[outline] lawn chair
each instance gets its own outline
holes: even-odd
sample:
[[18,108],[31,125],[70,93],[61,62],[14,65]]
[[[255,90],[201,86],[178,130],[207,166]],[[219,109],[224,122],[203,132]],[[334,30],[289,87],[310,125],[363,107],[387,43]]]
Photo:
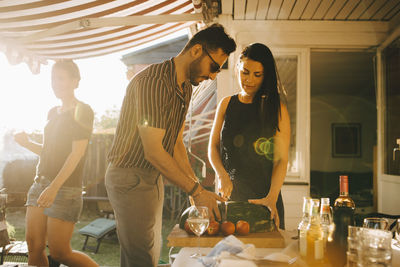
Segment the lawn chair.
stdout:
[[3,264],[6,260],[8,261],[12,260],[14,262],[27,262],[28,256],[28,252],[27,243],[24,241],[10,241],[7,229],[7,224],[5,219],[6,217],[7,196],[8,195],[4,193],[6,188],[0,189],[0,264]]
[[0,264],[2,264],[6,262],[20,262],[24,263],[28,262],[28,250],[26,241],[12,241],[11,243],[1,248],[0,249]]
[[[105,236],[116,231],[116,224],[115,220],[103,218],[98,218],[90,223],[79,230],[79,233],[85,236],[87,236],[86,237],[82,250],[89,249],[97,253],[99,249],[101,242]],[[87,245],[89,237],[91,237],[95,238],[97,242],[97,246],[91,246]]]

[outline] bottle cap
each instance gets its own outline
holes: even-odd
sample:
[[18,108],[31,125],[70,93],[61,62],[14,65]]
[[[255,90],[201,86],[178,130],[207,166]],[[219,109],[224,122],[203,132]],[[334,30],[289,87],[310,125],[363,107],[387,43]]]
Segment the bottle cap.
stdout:
[[341,195],[343,193],[347,193],[349,192],[348,187],[348,176],[346,175],[341,175],[339,181],[340,179],[340,191]]

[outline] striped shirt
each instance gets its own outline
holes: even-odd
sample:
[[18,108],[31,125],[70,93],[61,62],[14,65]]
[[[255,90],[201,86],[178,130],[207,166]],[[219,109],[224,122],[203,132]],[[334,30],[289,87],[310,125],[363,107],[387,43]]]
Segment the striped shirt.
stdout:
[[165,150],[172,156],[177,137],[185,119],[192,93],[192,86],[188,79],[183,84],[183,94],[180,90],[176,80],[175,62],[171,59],[161,63],[151,65],[136,75],[129,83],[123,102],[114,140],[110,151],[108,157],[109,162],[114,166],[124,168],[131,168],[156,169],[144,158],[144,151],[138,129],[138,125],[145,125],[166,130],[162,143]]

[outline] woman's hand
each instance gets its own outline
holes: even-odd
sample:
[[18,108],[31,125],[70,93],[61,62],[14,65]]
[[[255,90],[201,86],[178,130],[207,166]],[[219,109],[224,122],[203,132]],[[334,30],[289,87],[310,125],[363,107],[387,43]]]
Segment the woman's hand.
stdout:
[[27,133],[23,132],[20,132],[14,135],[14,140],[20,145],[24,147],[26,147],[29,143],[29,139]]
[[259,199],[248,199],[248,202],[251,203],[265,206],[266,207],[270,210],[271,214],[271,218],[272,220],[273,218],[278,229],[279,228],[280,222],[279,217],[276,206],[277,198],[267,195],[266,197]]
[[54,186],[50,185],[49,186],[45,188],[39,197],[37,201],[37,204],[40,206],[38,207],[46,208],[50,207],[53,203],[57,194],[58,191]]
[[226,172],[223,173],[223,174],[219,176],[218,174],[217,178],[218,176],[218,193],[220,193],[222,197],[228,199],[230,198],[233,187],[232,181],[231,181],[228,173]]

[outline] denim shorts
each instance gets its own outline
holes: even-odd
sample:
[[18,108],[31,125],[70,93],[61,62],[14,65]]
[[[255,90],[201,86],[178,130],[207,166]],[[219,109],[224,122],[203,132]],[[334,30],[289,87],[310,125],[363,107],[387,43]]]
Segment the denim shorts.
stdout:
[[[53,203],[49,208],[44,208],[44,214],[50,217],[59,219],[65,221],[76,223],[82,210],[83,205],[82,194],[82,188],[74,187],[61,187],[59,190]],[[30,188],[28,192],[27,201],[25,206],[33,206],[38,207],[37,201],[40,195],[46,187],[50,184],[50,180],[44,177],[45,176],[35,177],[35,181]]]

